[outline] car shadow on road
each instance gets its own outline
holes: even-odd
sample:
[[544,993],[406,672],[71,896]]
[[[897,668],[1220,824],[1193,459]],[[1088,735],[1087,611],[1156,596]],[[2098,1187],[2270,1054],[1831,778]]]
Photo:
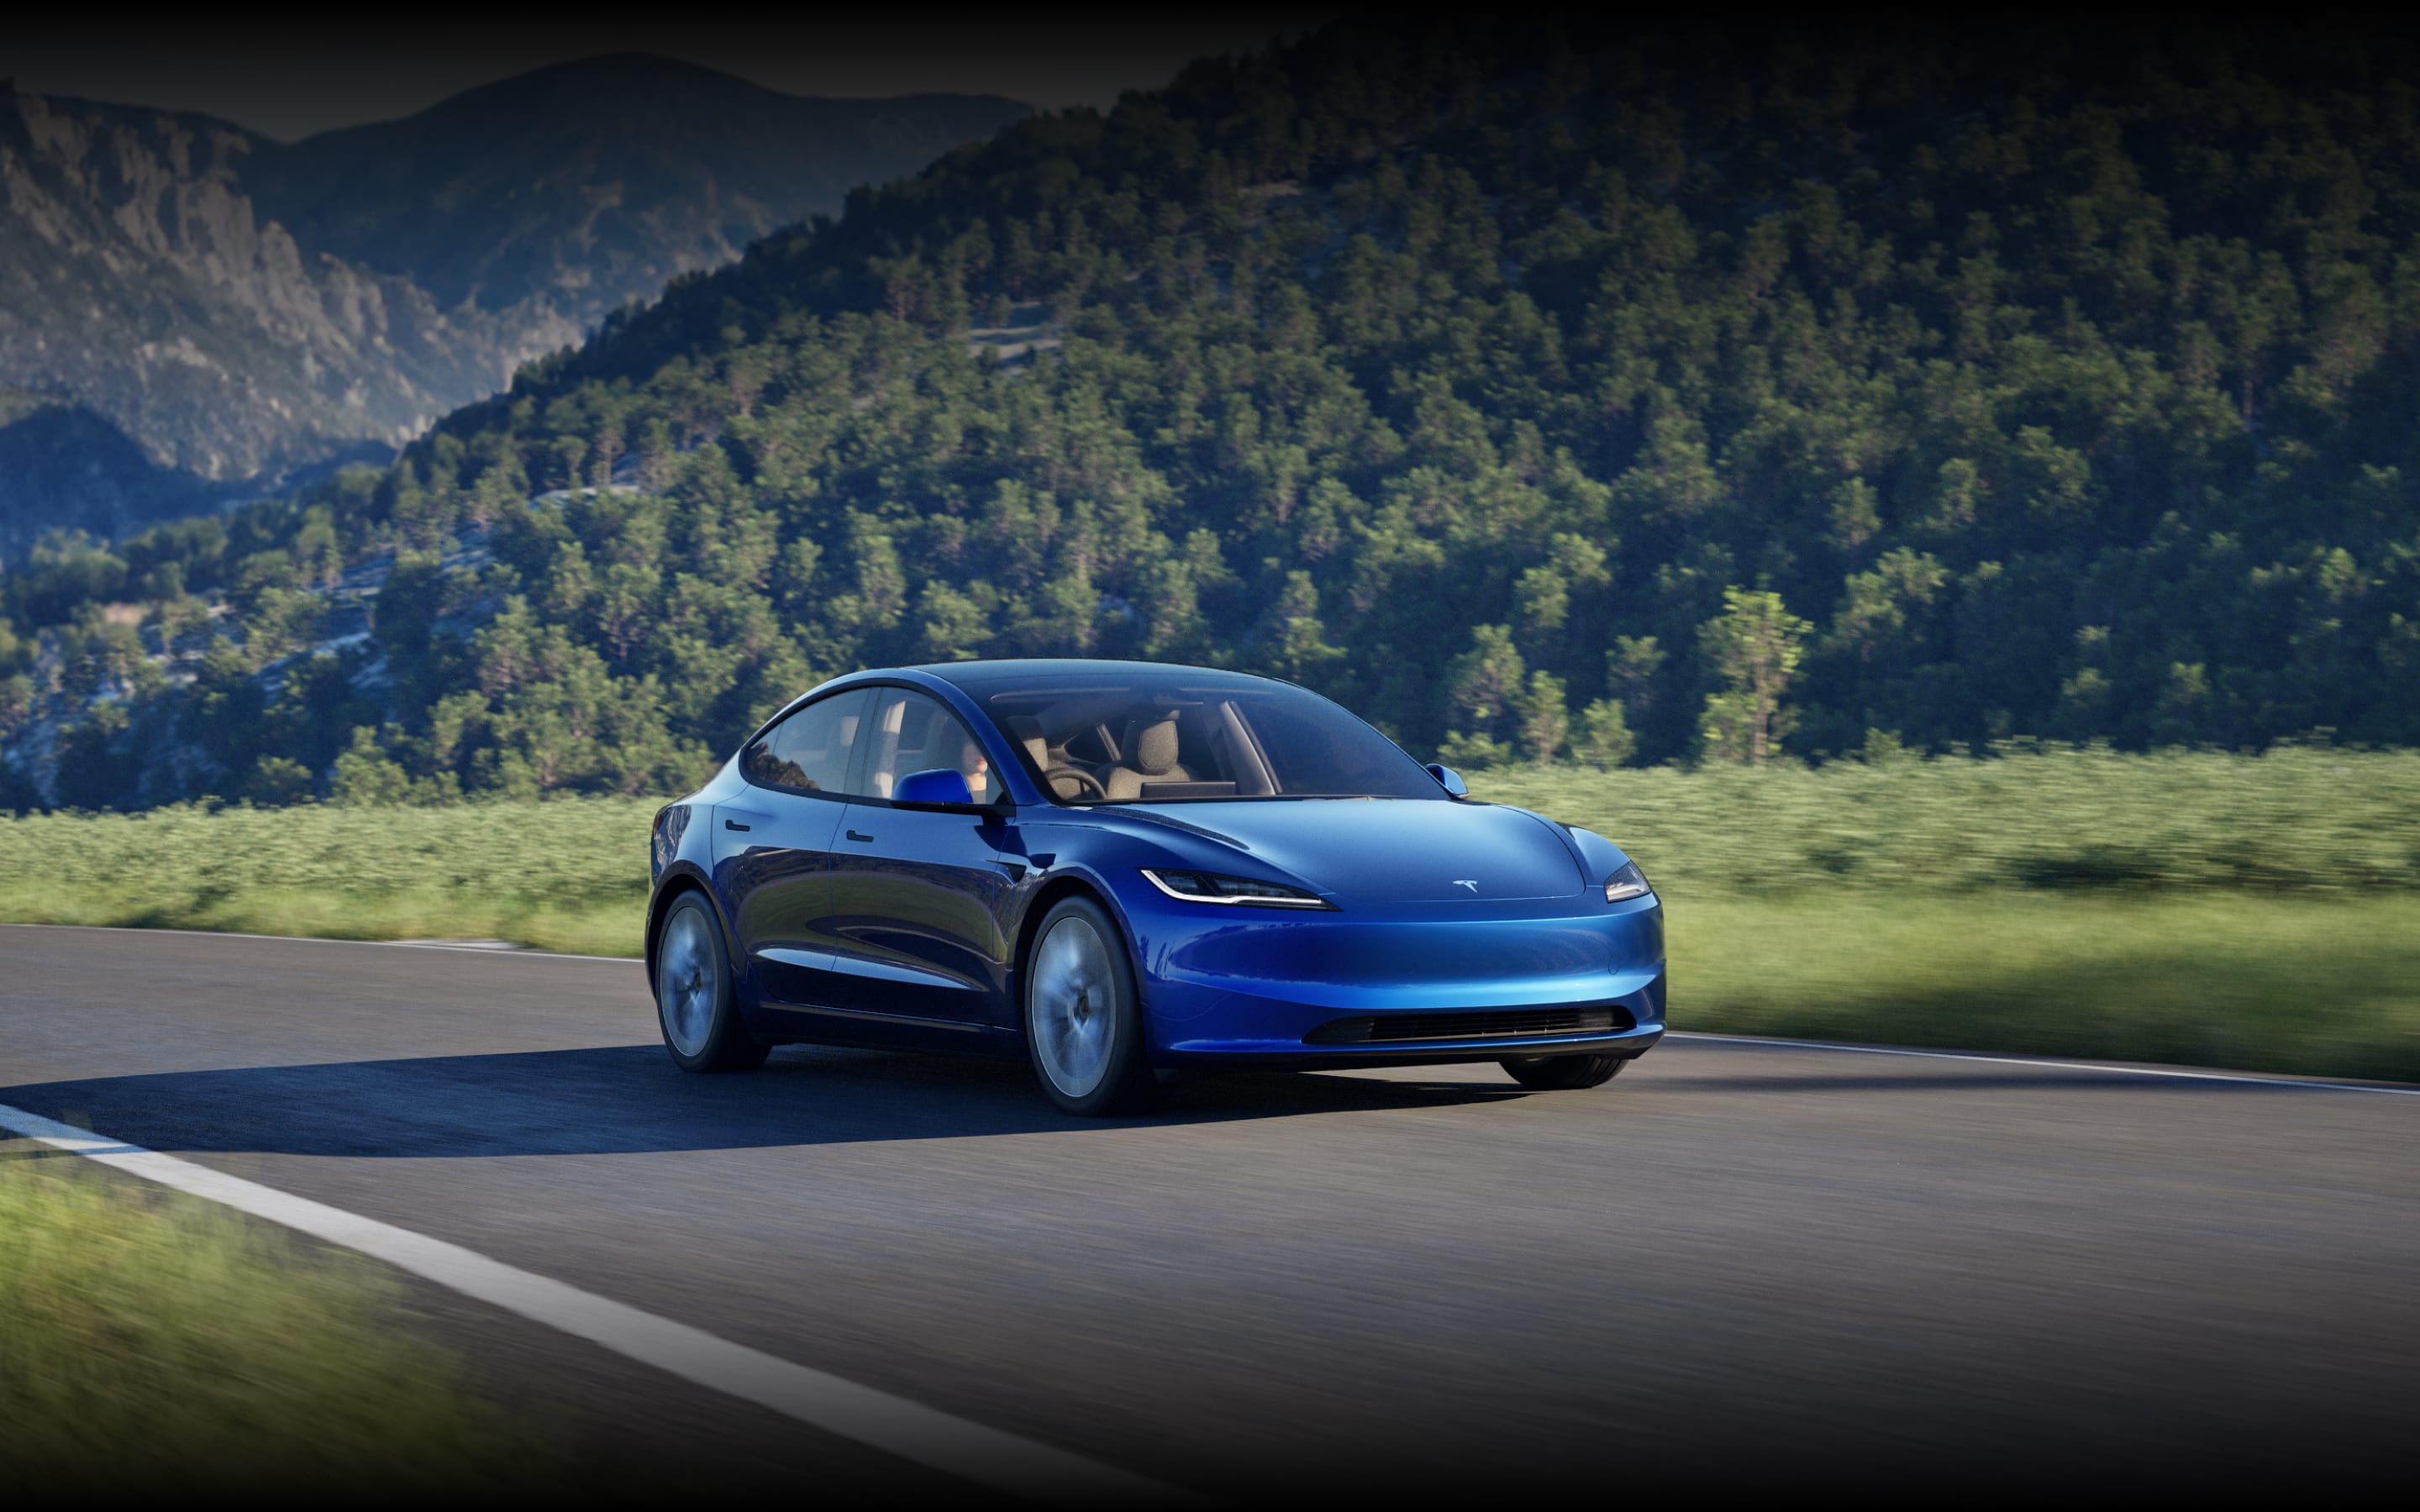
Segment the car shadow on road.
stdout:
[[1147,1115],[1103,1120],[1071,1119],[1045,1103],[1023,1064],[815,1047],[782,1049],[755,1074],[692,1077],[675,1069],[659,1045],[646,1045],[158,1073],[0,1088],[0,1103],[81,1124],[131,1143],[163,1149],[379,1158],[449,1158],[690,1150],[1040,1134],[1084,1134],[1154,1126],[1448,1106],[1521,1097],[1521,1089],[1413,1079],[1244,1072],[1189,1079],[1170,1089],[1166,1105]]

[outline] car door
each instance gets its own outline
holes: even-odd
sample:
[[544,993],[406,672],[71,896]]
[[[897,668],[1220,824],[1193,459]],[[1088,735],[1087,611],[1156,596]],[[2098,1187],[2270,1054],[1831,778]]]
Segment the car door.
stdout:
[[716,805],[713,853],[719,884],[735,907],[734,925],[741,954],[765,1000],[774,1005],[820,1005],[833,995],[832,949],[817,933],[829,917],[831,847],[846,809],[846,779],[857,754],[874,691],[861,687],[809,703],[769,728],[742,750],[739,768],[749,786],[738,798]]
[[830,939],[839,1005],[864,1013],[969,1024],[1006,1024],[1006,951],[997,918],[1010,882],[998,847],[1008,813],[977,815],[893,809],[887,800],[897,779],[913,772],[941,767],[960,769],[977,801],[990,801],[1000,792],[983,748],[956,717],[931,696],[903,687],[877,688],[850,783],[852,795],[833,846]]

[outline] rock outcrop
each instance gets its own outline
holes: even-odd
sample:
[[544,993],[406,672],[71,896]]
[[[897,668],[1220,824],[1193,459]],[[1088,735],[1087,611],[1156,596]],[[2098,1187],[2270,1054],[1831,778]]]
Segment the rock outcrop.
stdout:
[[[64,523],[109,532],[340,456],[400,444],[439,415],[504,386],[520,363],[571,343],[611,309],[653,295],[670,276],[726,262],[757,235],[838,204],[853,184],[897,176],[1024,113],[1014,101],[959,97],[860,101],[803,100],[664,59],[619,57],[562,66],[472,91],[414,116],[284,145],[207,116],[32,95],[0,83],[0,387],[18,396],[0,415],[0,455],[50,459],[0,475],[0,552],[14,556],[39,530]],[[113,432],[152,464],[139,489],[113,484],[129,471],[115,440],[84,458],[59,439]],[[43,444],[7,445],[6,429],[39,422]]]

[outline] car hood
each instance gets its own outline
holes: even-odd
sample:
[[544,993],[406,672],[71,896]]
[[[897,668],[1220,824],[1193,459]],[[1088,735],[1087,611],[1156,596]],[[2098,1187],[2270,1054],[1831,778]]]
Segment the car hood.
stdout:
[[1521,810],[1479,803],[1431,801],[1289,800],[1125,808],[1125,813],[1225,843],[1326,895],[1380,902],[1458,902],[1569,897],[1582,892],[1588,881],[1572,848],[1549,822]]

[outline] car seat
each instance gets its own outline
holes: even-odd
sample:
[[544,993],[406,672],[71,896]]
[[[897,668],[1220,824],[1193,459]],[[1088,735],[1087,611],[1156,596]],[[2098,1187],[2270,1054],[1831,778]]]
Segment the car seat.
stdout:
[[1062,800],[1081,797],[1092,790],[1092,774],[1069,757],[1063,742],[1056,746],[1050,745],[1038,720],[1021,715],[1011,721],[1011,734],[1021,746],[1049,790]]
[[1179,739],[1176,718],[1172,714],[1158,722],[1130,729],[1125,744],[1126,760],[1103,769],[1100,779],[1109,801],[1129,801],[1140,796],[1144,782],[1179,782],[1192,780],[1191,774],[1178,762]]

